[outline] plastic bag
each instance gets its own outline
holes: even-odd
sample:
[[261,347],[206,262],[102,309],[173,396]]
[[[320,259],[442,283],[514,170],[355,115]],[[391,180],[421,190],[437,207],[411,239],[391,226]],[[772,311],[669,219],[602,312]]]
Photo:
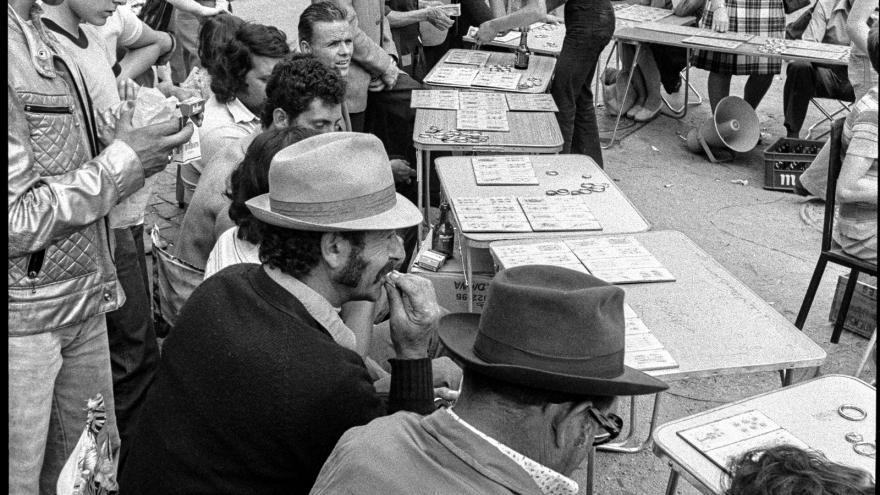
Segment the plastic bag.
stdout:
[[118,486],[115,480],[116,466],[110,444],[108,432],[104,428],[106,421],[106,412],[103,396],[99,393],[94,399],[88,400],[86,426],[76,446],[64,466],[56,484],[57,495],[111,495],[118,493]]

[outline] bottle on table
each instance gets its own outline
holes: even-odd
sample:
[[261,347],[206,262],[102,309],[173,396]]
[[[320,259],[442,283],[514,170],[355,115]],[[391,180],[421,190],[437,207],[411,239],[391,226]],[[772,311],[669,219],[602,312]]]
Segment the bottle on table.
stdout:
[[521,28],[520,42],[515,52],[515,63],[514,65],[515,69],[525,70],[529,67],[530,52],[527,44],[528,32],[529,27],[526,26]]
[[439,208],[440,212],[439,220],[433,227],[432,245],[431,249],[444,254],[451,258],[453,257],[454,235],[454,231],[452,223],[449,217],[450,206],[446,201],[442,201]]

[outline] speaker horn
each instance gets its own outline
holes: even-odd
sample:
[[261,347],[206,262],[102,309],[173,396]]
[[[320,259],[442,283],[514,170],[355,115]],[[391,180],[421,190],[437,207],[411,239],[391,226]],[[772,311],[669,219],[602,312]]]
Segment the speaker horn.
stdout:
[[734,159],[735,152],[746,152],[754,148],[760,137],[759,120],[755,111],[744,99],[734,96],[729,96],[722,99],[718,104],[712,118],[705,121],[696,129],[690,129],[687,138],[687,148],[694,153],[704,150],[712,163]]

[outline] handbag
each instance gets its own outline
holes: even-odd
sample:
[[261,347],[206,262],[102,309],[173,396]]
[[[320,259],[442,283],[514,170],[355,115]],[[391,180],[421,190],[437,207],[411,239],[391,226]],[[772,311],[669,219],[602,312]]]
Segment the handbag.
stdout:
[[790,14],[807,6],[810,5],[810,0],[783,0],[783,5],[785,14]]
[[168,32],[170,23],[173,6],[165,0],[146,0],[138,16],[144,23],[154,30]]

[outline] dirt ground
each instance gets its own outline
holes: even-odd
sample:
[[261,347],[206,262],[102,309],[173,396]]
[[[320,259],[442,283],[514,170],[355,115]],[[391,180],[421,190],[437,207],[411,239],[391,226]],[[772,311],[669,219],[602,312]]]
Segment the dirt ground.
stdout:
[[[815,203],[793,194],[763,189],[763,149],[784,134],[782,100],[784,76],[779,75],[757,111],[766,137],[761,145],[728,163],[714,164],[687,151],[679,137],[711,115],[707,97],[701,106],[692,106],[681,121],[662,116],[623,139],[621,143],[604,152],[606,171],[651,223],[654,230],[676,230],[684,233],[790,321],[794,321],[820,250],[822,211]],[[663,400],[660,422],[665,422],[757,394],[780,388],[777,372],[765,372],[672,382]],[[594,493],[630,495],[663,494],[670,469],[647,449],[637,454],[597,454]],[[853,373],[868,339],[845,331],[838,345],[829,343],[831,329],[827,319],[838,275],[846,272],[830,264],[820,287],[804,331],[829,354],[821,373]],[[307,2],[303,0],[234,0],[235,13],[247,19],[274,24],[295,38],[297,18]],[[706,97],[706,71],[692,69],[690,78],[699,92]],[[173,206],[166,201],[158,203],[169,215],[159,214],[158,222],[169,225]],[[648,425],[649,401],[639,400],[640,424]],[[732,94],[741,96],[745,77],[734,78]],[[682,480],[677,494],[699,493]],[[807,126],[821,117],[812,106],[806,120]],[[876,373],[871,365],[862,378],[872,380]],[[584,488],[585,470],[579,470],[575,476]],[[627,402],[621,402],[619,412],[627,413]]]

